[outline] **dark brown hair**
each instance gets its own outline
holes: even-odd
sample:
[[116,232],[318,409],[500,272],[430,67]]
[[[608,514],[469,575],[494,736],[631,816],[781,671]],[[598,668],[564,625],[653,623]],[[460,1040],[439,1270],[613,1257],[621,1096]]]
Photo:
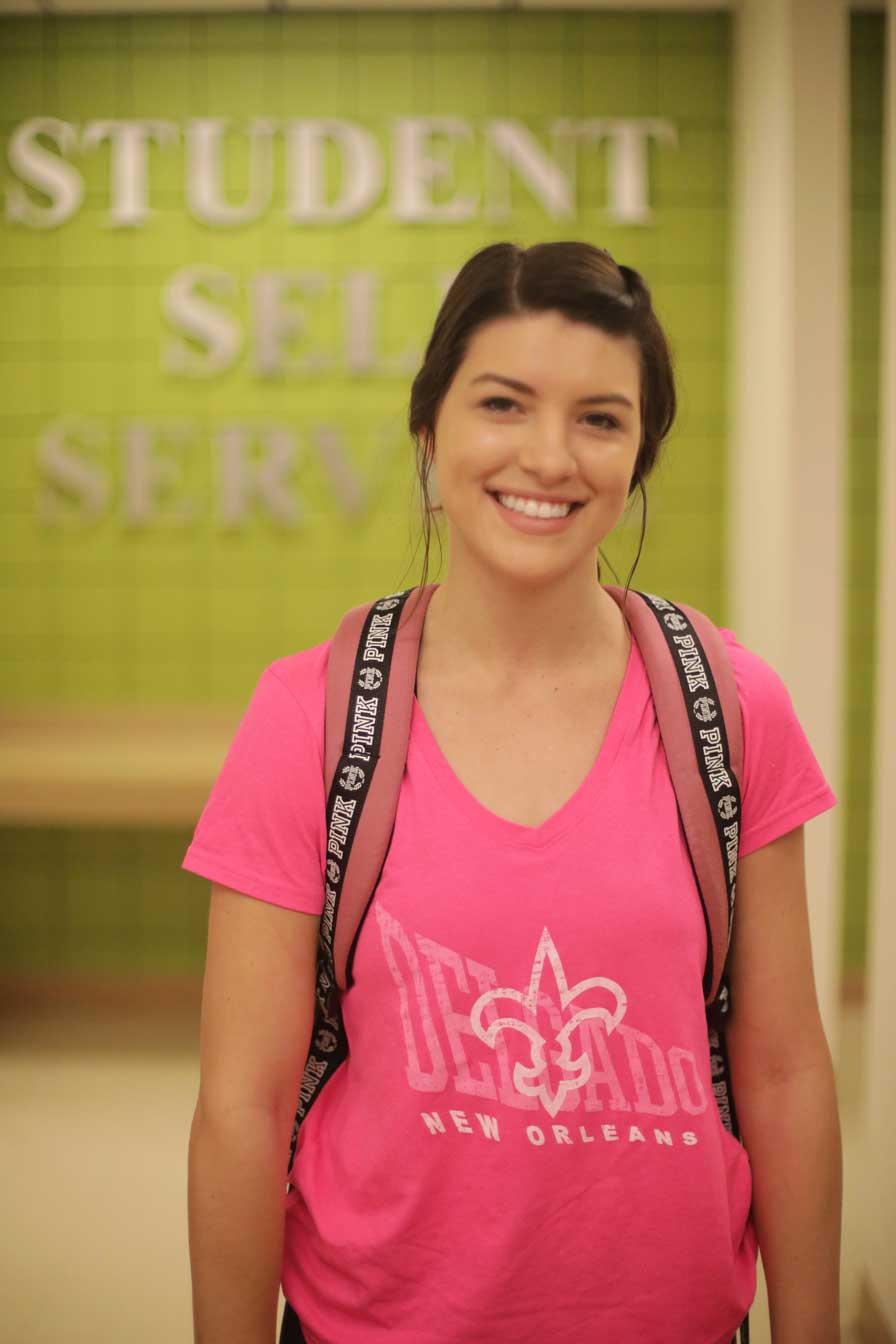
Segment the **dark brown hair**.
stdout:
[[[419,588],[425,587],[428,571],[432,507],[426,486],[433,459],[434,429],[438,411],[477,328],[493,320],[508,316],[556,310],[572,321],[588,323],[614,336],[631,336],[640,347],[640,400],[642,435],[628,496],[640,489],[643,501],[642,524],[638,552],[625,586],[627,591],[641,552],[646,524],[646,495],[644,483],[656,464],[662,442],[669,432],[677,409],[671,350],[653,307],[648,287],[639,272],[616,262],[608,251],[583,241],[544,242],[524,248],[508,241],[488,245],[470,257],[456,276],[440,306],[422,364],[412,383],[407,424],[416,446],[417,475],[423,498],[424,566]],[[600,558],[596,571],[600,582]]]

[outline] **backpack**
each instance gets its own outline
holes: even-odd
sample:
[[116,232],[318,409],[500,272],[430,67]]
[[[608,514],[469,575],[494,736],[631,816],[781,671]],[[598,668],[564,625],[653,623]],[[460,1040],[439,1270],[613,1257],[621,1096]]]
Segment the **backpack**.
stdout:
[[[419,649],[425,611],[437,583],[406,589],[350,609],[342,618],[331,641],[326,680],[325,743],[326,836],[324,908],[321,915],[316,972],[315,1009],[309,1052],[300,1086],[287,1170],[288,1191],[300,1124],[324,1085],[349,1054],[339,997],[351,984],[355,946],[389,852],[409,736]],[[605,584],[605,590],[621,607],[645,664],[679,814],[703,910],[708,944],[703,986],[713,1090],[723,1127],[740,1141],[723,1033],[731,996],[725,971],[732,925],[740,831],[743,736],[740,703],[727,647],[716,625],[700,610],[647,593]],[[740,1326],[741,1344],[749,1344],[749,1315]]]

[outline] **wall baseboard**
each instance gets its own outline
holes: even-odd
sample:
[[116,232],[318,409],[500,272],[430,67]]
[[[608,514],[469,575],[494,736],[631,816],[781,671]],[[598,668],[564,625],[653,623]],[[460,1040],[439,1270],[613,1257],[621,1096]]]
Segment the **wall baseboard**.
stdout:
[[23,977],[0,976],[0,1047],[3,1051],[58,1054],[133,1053],[198,1055],[203,981],[198,975],[77,975],[67,974]]
[[0,975],[0,1010],[4,1015],[21,1011],[74,1008],[119,1009],[132,1010],[167,1008],[198,1009],[201,1004],[202,976],[190,973],[168,975],[138,974],[59,973],[28,976]]

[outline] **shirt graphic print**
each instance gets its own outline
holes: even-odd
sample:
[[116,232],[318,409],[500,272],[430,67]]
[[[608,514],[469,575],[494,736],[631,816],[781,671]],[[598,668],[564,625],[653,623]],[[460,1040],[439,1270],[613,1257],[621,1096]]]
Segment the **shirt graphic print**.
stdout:
[[[530,1143],[544,1143],[543,1123],[548,1123],[556,1141],[573,1142],[568,1128],[552,1123],[562,1110],[631,1112],[638,1117],[702,1114],[710,1105],[693,1052],[678,1045],[665,1049],[631,1022],[623,1023],[629,1003],[623,987],[608,977],[594,976],[569,985],[559,952],[548,929],[544,928],[534,955],[529,982],[524,988],[481,988],[496,981],[496,971],[451,949],[437,948],[418,936],[426,970],[413,955],[407,931],[375,900],[372,913],[379,927],[384,954],[394,981],[406,1050],[405,1072],[409,1087],[423,1094],[443,1094],[452,1079],[483,1102],[496,1101],[508,1109],[534,1112],[525,1132]],[[462,1021],[452,1007],[445,971],[450,966],[457,988],[482,990]],[[462,1033],[479,1039],[493,1055],[493,1062],[481,1061],[475,1082],[464,1052]],[[476,1113],[475,1119],[489,1139],[500,1139],[501,1127],[497,1115]],[[444,1132],[445,1126],[437,1112],[421,1114],[431,1132]],[[630,1142],[646,1142],[646,1135],[634,1124],[625,1135]],[[574,1134],[580,1142],[594,1142],[594,1135],[580,1124]],[[448,1041],[453,1075],[438,1041]],[[672,1143],[669,1131],[655,1134],[656,1142]],[[697,1143],[694,1132],[682,1134],[684,1143]],[[618,1050],[611,1050],[609,1038],[615,1031]],[[451,1113],[456,1125],[467,1122]]]

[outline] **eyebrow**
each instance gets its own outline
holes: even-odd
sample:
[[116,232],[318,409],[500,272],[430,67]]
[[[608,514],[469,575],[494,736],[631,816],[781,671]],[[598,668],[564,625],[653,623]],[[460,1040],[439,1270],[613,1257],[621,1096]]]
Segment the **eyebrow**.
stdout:
[[[486,380],[493,380],[506,385],[522,393],[532,396],[536,395],[535,390],[523,382],[493,373],[486,372],[471,380],[471,385]],[[625,405],[634,410],[632,403],[628,398],[621,394],[613,393],[595,394],[579,398],[576,404],[580,405],[598,403],[619,403]]]

